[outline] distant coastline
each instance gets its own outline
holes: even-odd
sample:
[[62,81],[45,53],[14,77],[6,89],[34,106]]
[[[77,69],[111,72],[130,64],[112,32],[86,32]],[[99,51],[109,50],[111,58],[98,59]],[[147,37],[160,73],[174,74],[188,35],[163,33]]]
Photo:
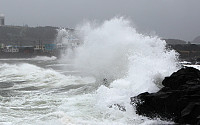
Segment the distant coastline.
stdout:
[[[5,26],[0,26],[0,58],[32,58],[38,56],[49,56],[47,57],[55,56],[59,58],[60,56],[61,51],[65,50],[65,49],[69,48],[70,44],[68,45],[64,45],[61,43],[56,43],[57,32],[61,28],[57,27],[48,26],[42,27],[38,27],[18,26],[11,26],[3,25]],[[67,30],[71,32],[75,31],[73,29],[65,28]]]
[[[0,26],[0,58],[30,58],[38,56],[54,56],[59,57],[61,52],[59,51],[61,50],[66,49],[70,46],[62,45],[57,45],[55,41],[56,39],[59,27],[46,26],[44,27],[37,27],[19,26],[15,26],[3,25],[5,26]],[[175,39],[162,39],[165,40],[169,48],[175,49],[180,55],[181,59],[190,61],[193,60],[199,60],[200,62],[200,45],[198,44],[192,44],[183,40]],[[64,28],[72,32],[74,32],[74,29]]]

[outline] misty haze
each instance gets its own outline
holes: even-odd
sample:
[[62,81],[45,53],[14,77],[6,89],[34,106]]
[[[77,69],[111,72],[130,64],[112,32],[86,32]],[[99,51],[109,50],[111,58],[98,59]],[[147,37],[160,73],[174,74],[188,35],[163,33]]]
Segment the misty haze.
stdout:
[[138,125],[177,124],[200,124],[200,59],[200,33],[199,0],[108,0],[60,0],[56,1],[52,0],[0,0],[0,125]]

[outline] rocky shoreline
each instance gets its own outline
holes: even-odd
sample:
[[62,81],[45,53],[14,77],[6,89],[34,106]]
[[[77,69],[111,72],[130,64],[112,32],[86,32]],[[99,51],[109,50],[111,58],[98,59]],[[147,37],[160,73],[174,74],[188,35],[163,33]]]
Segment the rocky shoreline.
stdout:
[[194,124],[199,125],[200,123],[200,71],[194,68],[190,67],[185,67],[173,73],[170,77],[166,77],[163,81],[162,83],[164,86],[161,90],[156,93],[150,93],[146,92],[139,95],[135,97],[131,97],[131,103],[136,106],[137,114],[149,117],[150,118],[156,118],[158,117],[165,120],[171,120],[175,122],[175,123],[184,124]]

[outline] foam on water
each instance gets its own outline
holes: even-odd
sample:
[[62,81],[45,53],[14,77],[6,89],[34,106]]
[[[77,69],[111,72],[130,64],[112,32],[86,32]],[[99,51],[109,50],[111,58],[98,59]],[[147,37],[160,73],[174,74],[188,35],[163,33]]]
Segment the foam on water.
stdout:
[[[59,73],[52,69],[46,69],[30,64],[26,63],[20,64],[9,64],[3,63],[5,64],[0,64],[0,71],[1,69],[0,76],[0,82],[15,82],[20,81],[25,82],[27,83],[22,86],[20,83],[19,87],[30,86],[43,87],[60,87],[68,85],[85,84],[90,81],[85,82],[81,82],[82,81],[87,78],[85,78],[72,76],[66,76],[60,73]],[[18,85],[14,86],[17,87],[17,86]],[[92,79],[91,81],[93,82]],[[81,81],[79,82],[76,81]]]
[[56,60],[58,58],[54,56],[49,57],[45,56],[36,56],[36,57],[31,60],[41,60],[45,61]]
[[[72,123],[74,118],[70,118],[66,113],[69,111],[63,112],[61,106],[67,103],[71,102],[69,97],[73,96],[72,98],[78,94],[85,93],[87,88],[83,86],[88,85],[95,83],[95,79],[88,77],[70,76],[66,76],[60,73],[59,73],[52,69],[46,69],[30,64],[25,63],[21,64],[9,64],[3,63],[5,64],[0,64],[0,85],[3,83],[8,84],[12,83],[15,85],[2,88],[0,87],[0,124],[5,125],[9,124],[12,125],[17,125],[52,124],[57,124],[64,125]],[[71,101],[77,101],[76,99]],[[36,90],[33,89],[36,88]]]
[[[52,64],[46,67],[47,69],[30,64],[25,63],[21,64],[0,64],[0,82],[13,81],[27,81],[22,84],[15,84],[13,87],[17,89],[22,87],[33,86],[44,88],[44,89],[27,93],[23,91],[23,95],[6,97],[0,97],[1,113],[0,124],[16,124],[20,125],[24,124],[55,125],[53,124],[70,125],[98,125],[107,124],[111,125],[136,124],[168,124],[172,122],[162,121],[158,119],[151,120],[145,117],[137,115],[134,108],[130,103],[130,98],[144,91],[153,92],[158,90],[162,79],[178,69],[177,64],[177,54],[172,50],[167,50],[165,41],[156,36],[146,36],[137,32],[135,28],[131,26],[130,21],[123,18],[114,18],[99,24],[87,23],[77,28],[81,35],[80,37],[83,41],[82,45],[70,52],[60,61],[63,65],[64,69],[69,67],[68,62],[72,62],[77,71],[78,71],[93,77],[68,76],[62,74],[50,68]],[[125,108],[127,111],[120,111],[118,106],[114,104],[117,104]],[[66,30],[62,30],[62,34],[57,36],[65,37]],[[65,42],[68,40],[62,39],[61,41]],[[106,85],[102,84],[107,81]],[[71,86],[71,90],[67,88]]]
[[[101,84],[104,78],[109,82],[108,88],[103,85],[99,87],[94,95],[96,99],[95,108],[98,109],[106,114],[107,113],[114,119],[122,118],[123,119],[121,123],[129,123],[133,117],[139,118],[134,112],[130,104],[130,97],[135,96],[142,92],[154,92],[158,90],[164,77],[169,75],[178,69],[177,53],[173,50],[166,49],[166,42],[162,40],[156,36],[146,36],[137,32],[135,28],[131,26],[130,21],[121,17],[119,18],[115,18],[106,21],[101,24],[94,24],[90,22],[80,26],[76,29],[81,32],[80,33],[83,40],[83,44],[75,50],[76,53],[74,58],[74,62],[77,69],[85,73],[88,73],[96,78],[98,82],[97,84]],[[108,108],[110,106],[114,104],[119,104],[127,108],[126,113],[117,113],[123,115],[119,117],[116,116],[112,109]]]
[[54,56],[50,57],[44,56],[37,56],[33,58],[8,58],[0,59],[0,61],[4,61],[8,60],[15,61],[21,61],[19,60],[23,61],[30,60],[34,60],[38,61],[38,60],[42,61],[46,61],[55,60],[58,58]]
[[183,65],[187,67],[192,67],[197,69],[200,70],[200,65],[190,65],[186,64],[188,65]]
[[78,28],[82,35],[82,38],[84,41],[83,45],[76,49],[75,64],[76,68],[77,68],[84,72],[89,73],[99,79],[103,79],[105,78],[109,81],[115,80],[111,83],[110,87],[115,88],[130,89],[137,94],[144,91],[154,91],[158,89],[155,83],[159,84],[159,81],[163,79],[163,77],[168,75],[177,69],[177,54],[174,50],[170,50],[166,49],[166,43],[157,36],[146,36],[139,33],[131,26],[130,21],[125,19],[121,17],[122,18],[115,18],[106,21],[102,24],[98,25],[92,25],[92,23],[88,23]]

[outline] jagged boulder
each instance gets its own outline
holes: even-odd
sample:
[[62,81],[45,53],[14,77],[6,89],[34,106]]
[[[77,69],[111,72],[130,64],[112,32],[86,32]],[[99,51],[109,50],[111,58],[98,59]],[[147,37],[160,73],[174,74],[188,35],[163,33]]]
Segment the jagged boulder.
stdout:
[[143,115],[152,118],[159,117],[162,119],[169,119],[175,121],[176,123],[187,124],[200,124],[200,71],[194,68],[188,67],[181,69],[170,76],[165,78],[162,83],[164,86],[161,90],[156,93],[150,93],[146,92],[141,94],[136,97],[131,97],[131,101],[136,107],[137,112],[139,115]]

